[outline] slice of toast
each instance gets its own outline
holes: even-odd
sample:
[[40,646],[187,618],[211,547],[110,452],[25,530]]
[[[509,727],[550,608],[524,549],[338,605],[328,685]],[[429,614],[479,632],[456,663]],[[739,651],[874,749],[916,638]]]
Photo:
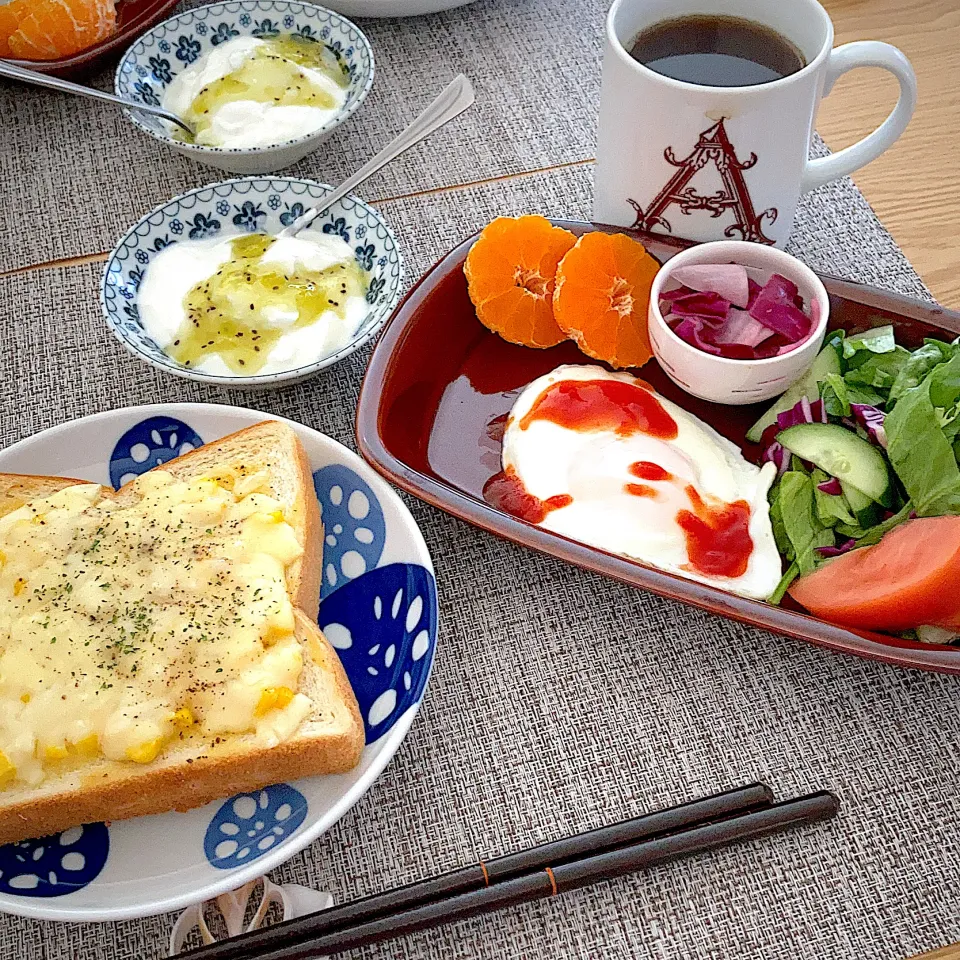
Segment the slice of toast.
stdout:
[[[0,843],[49,834],[86,822],[117,819],[195,807],[218,798],[298,777],[347,771],[357,764],[364,744],[364,730],[357,703],[337,655],[316,625],[322,555],[322,529],[306,456],[294,431],[285,424],[267,420],[197,449],[159,468],[179,478],[267,472],[271,494],[284,505],[284,515],[305,551],[287,570],[287,586],[295,608],[295,632],[303,653],[303,667],[297,692],[307,695],[314,707],[292,736],[269,748],[252,734],[218,738],[219,743],[202,736],[184,736],[168,746],[156,760],[147,764],[117,762],[101,757],[48,776],[36,787],[16,781],[0,791]],[[0,516],[36,499],[81,482],[69,479],[0,474]],[[132,503],[137,493],[128,485],[115,493],[104,488],[101,495]]]

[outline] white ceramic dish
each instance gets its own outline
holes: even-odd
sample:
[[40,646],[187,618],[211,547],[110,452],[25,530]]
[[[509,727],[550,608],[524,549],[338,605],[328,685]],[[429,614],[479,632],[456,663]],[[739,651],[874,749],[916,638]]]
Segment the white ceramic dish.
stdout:
[[195,189],[154,209],[130,229],[110,254],[101,280],[101,306],[109,328],[131,354],[159,369],[181,377],[224,387],[276,388],[307,379],[356,351],[379,331],[399,299],[403,278],[403,265],[396,238],[378,212],[351,195],[339,201],[305,231],[337,235],[350,245],[362,267],[371,273],[367,298],[369,312],[350,342],[331,355],[282,372],[243,377],[203,373],[183,366],[165,353],[147,333],[141,322],[137,298],[146,270],[159,252],[174,242],[253,233],[277,234],[332,190],[328,185],[289,178],[244,178]]
[[173,127],[164,120],[124,109],[124,113],[139,129],[168,146],[203,163],[237,174],[270,173],[290,165],[317,149],[323,140],[359,108],[374,81],[374,58],[367,39],[356,26],[337,13],[312,4],[285,0],[242,0],[190,9],[158,24],[138,39],[127,51],[117,67],[114,84],[118,96],[159,106],[165,90],[177,74],[221,43],[243,35],[265,39],[291,33],[323,44],[332,52],[350,78],[346,99],[340,111],[316,132],[274,145],[247,149],[215,147],[182,142],[173,138]]
[[346,16],[367,17],[407,17],[431,14],[467,5],[475,0],[335,0],[329,6]]
[[[433,661],[438,617],[435,580],[429,552],[414,520],[393,490],[353,452],[318,432],[291,421],[306,449],[325,525],[324,575],[319,623],[338,651],[355,691],[365,722],[367,742],[359,766],[348,774],[309,778],[218,801],[184,814],[173,813],[78,828],[53,837],[0,847],[0,910],[41,919],[73,921],[105,921],[149,915],[182,908],[239,887],[295,855],[338,821],[366,792],[397,750],[419,710]],[[166,404],[126,408],[83,418],[43,432],[0,451],[0,472],[67,475],[115,486],[193,447],[271,417],[256,411],[214,404]]]
[[[808,369],[822,346],[829,319],[829,297],[820,279],[804,264],[793,256],[772,247],[745,241],[716,241],[693,247],[674,256],[658,272],[651,289],[648,317],[648,328],[654,356],[671,380],[687,392],[702,399],[730,405],[743,405],[770,399],[781,394]],[[708,354],[687,343],[674,333],[665,320],[659,306],[661,293],[670,288],[672,273],[680,267],[709,263],[718,264],[732,262],[743,264],[755,279],[765,282],[775,272],[794,282],[811,312],[814,327],[808,337],[795,349],[780,356],[755,360],[735,360]]]

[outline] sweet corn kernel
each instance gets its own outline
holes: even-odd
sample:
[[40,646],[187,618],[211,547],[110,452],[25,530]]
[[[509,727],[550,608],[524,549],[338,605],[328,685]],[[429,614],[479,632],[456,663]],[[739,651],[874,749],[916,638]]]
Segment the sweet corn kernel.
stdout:
[[0,785],[4,785],[14,778],[16,774],[16,768],[2,752],[0,752]]
[[292,700],[294,696],[294,692],[288,687],[283,686],[279,687],[271,687],[265,688],[258,702],[255,712],[256,716],[262,716],[274,709],[281,709],[287,706]]
[[45,747],[43,757],[46,762],[54,762],[65,759],[69,756],[69,752],[66,746],[61,745],[49,745]]
[[267,648],[290,636],[292,630],[284,625],[271,622],[264,628],[261,640],[264,647]]
[[126,752],[127,758],[134,762],[144,764],[152,762],[159,754],[164,744],[164,738],[158,737],[145,742],[137,746],[128,748]]
[[189,707],[185,706],[178,709],[171,715],[170,720],[173,725],[179,729],[185,729],[192,725],[196,722],[195,717],[192,711]]
[[23,693],[20,698],[21,702],[25,704],[29,703],[31,699],[31,693]]
[[73,750],[80,756],[90,758],[98,756],[100,751],[98,738],[96,734],[90,734],[73,744]]
[[16,580],[14,584],[13,589],[14,596],[20,596],[26,588],[28,582],[23,578],[21,577]]
[[0,550],[0,566],[3,566],[6,562],[6,556],[4,552]]

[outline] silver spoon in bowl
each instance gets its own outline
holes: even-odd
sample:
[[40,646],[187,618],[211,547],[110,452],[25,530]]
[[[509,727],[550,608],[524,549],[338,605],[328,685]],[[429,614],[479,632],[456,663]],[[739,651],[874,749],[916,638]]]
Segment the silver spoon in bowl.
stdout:
[[424,111],[399,135],[354,174],[337,187],[316,206],[308,210],[277,235],[281,237],[295,236],[366,179],[411,147],[431,134],[464,111],[475,102],[474,91],[467,77],[461,74],[456,77]]
[[115,95],[21,67],[0,58],[0,76],[39,86],[77,95],[123,107],[159,117],[180,127],[192,137],[195,133],[190,126],[174,114],[159,107],[122,98]]

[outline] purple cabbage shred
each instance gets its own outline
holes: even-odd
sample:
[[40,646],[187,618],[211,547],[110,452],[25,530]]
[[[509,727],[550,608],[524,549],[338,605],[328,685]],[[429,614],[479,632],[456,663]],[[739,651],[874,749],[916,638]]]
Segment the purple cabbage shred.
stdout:
[[876,407],[868,404],[851,403],[851,410],[857,421],[866,431],[871,440],[884,449],[887,449],[887,439],[884,426],[885,413]]
[[824,546],[814,548],[821,556],[830,558],[839,556],[848,552],[857,546],[857,541],[853,539],[849,539],[838,546]]
[[830,479],[817,485],[818,490],[826,494],[837,496],[842,495],[843,491],[839,480],[832,476]]

